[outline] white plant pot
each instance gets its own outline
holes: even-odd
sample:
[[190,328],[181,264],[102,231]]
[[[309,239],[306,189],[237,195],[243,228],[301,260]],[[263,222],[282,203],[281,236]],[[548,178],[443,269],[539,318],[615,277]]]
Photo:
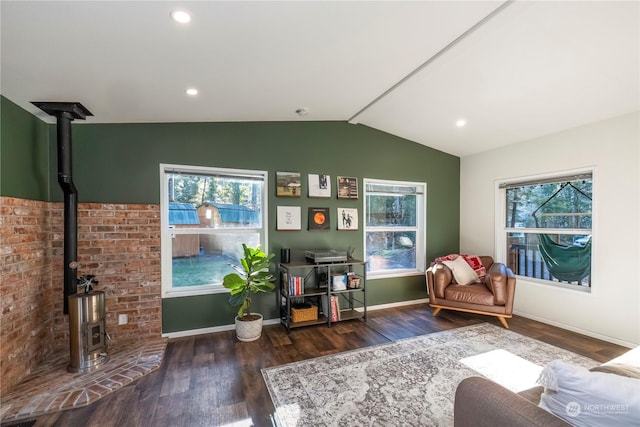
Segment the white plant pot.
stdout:
[[235,318],[236,333],[238,340],[245,342],[255,341],[261,336],[263,320],[263,316],[257,313],[250,313],[260,316],[260,318],[256,320],[250,321],[245,321],[239,320],[238,315]]

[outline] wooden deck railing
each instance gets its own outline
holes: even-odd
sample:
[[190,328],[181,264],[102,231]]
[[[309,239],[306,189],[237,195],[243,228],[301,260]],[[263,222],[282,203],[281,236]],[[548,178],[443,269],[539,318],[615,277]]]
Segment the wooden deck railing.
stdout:
[[[517,275],[546,280],[562,282],[554,277],[547,268],[538,249],[538,245],[515,244],[511,244],[509,248],[508,267]],[[590,286],[590,275],[580,282],[563,282],[564,283],[569,283],[581,286]]]

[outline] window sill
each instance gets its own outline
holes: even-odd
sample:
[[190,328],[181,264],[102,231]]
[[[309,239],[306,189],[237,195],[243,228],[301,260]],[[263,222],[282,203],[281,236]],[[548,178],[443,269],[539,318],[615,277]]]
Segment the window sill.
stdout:
[[425,275],[425,271],[415,270],[389,271],[379,272],[367,272],[367,281],[372,280],[379,279],[392,278],[414,276],[420,276]]
[[225,293],[229,293],[229,290],[220,285],[212,285],[210,286],[186,287],[182,289],[177,289],[163,290],[162,295],[162,299],[169,298],[175,298],[191,296],[209,295],[214,294]]
[[525,276],[516,275],[517,283],[527,283],[551,289],[555,288],[557,289],[561,289],[589,294],[591,293],[592,287],[583,286],[564,283],[533,278]]

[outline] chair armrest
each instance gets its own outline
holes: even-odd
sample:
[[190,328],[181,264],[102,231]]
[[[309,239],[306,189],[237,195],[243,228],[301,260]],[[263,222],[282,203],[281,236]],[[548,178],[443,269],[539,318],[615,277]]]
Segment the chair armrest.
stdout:
[[444,298],[444,292],[447,286],[452,283],[453,277],[451,270],[445,265],[441,263],[437,263],[427,271],[427,276],[429,296],[441,299]]
[[513,298],[515,290],[515,276],[511,270],[502,263],[493,263],[487,272],[485,280],[485,284],[494,296],[494,305],[506,305],[513,302]]
[[513,427],[530,426],[560,427],[569,425],[559,418],[494,382],[485,378],[477,377],[470,377],[462,381],[456,390],[454,408],[454,427],[484,427],[507,426]]

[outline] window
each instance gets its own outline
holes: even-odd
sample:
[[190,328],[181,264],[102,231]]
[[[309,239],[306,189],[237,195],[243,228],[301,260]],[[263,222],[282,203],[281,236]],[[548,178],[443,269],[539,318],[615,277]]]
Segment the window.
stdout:
[[548,177],[520,182],[504,183],[499,186],[500,198],[505,205],[497,211],[502,213],[498,232],[499,240],[499,258],[504,259],[516,275],[527,277],[535,281],[589,291],[591,284],[592,207],[593,190],[592,171],[582,173],[553,177]]
[[401,182],[381,180],[364,179],[365,193],[365,204],[364,209],[365,225],[364,242],[368,274],[372,277],[387,277],[416,274],[423,274],[425,270],[425,244],[426,240],[425,225],[425,203],[426,183]]
[[160,169],[161,178],[162,270],[162,289],[163,297],[183,296],[226,291],[222,286],[223,276],[233,271],[228,263],[237,263],[242,254],[242,243],[254,246],[266,247],[266,190],[267,172],[172,165],[161,164]]

